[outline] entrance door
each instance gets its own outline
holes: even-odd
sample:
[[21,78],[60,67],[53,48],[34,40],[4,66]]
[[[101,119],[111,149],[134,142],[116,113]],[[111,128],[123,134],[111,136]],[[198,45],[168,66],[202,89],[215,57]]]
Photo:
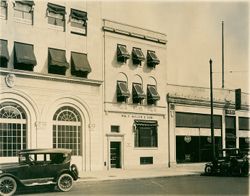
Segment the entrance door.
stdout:
[[121,142],[110,142],[110,167],[113,168],[121,168]]

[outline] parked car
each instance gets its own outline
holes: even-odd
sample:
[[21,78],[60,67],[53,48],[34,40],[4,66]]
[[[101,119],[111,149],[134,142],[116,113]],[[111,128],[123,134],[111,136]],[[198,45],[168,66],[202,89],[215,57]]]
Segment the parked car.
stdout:
[[27,186],[44,185],[54,184],[60,191],[69,191],[73,185],[73,181],[78,179],[78,171],[76,165],[70,163],[71,161],[71,150],[65,149],[30,149],[26,150],[22,150],[18,152],[18,163],[8,163],[0,164],[0,196],[8,196],[13,195],[16,191],[18,186],[21,185]]
[[247,176],[249,172],[249,161],[248,156],[245,155],[240,152],[240,149],[236,148],[227,148],[219,151],[217,158],[213,161],[205,164],[205,174],[208,175],[212,175],[239,176]]

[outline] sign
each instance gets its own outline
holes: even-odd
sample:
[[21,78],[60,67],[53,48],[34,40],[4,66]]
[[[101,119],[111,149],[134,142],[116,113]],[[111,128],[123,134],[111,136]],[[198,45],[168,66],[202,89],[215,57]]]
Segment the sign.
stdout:
[[186,143],[190,143],[191,141],[191,136],[186,136],[185,135],[184,140]]
[[235,110],[230,109],[226,109],[225,112],[226,114],[231,115],[235,115]]

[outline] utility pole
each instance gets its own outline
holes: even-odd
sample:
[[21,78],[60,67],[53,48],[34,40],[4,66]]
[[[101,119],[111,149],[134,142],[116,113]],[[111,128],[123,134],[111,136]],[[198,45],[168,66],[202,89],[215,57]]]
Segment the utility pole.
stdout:
[[224,21],[222,21],[222,88],[224,88]]
[[212,61],[211,59],[209,60],[210,66],[210,94],[211,110],[211,114],[210,118],[211,122],[210,120],[211,126],[211,136],[212,152],[212,160],[215,160],[215,148],[214,133],[214,128],[213,113],[213,82],[212,67]]

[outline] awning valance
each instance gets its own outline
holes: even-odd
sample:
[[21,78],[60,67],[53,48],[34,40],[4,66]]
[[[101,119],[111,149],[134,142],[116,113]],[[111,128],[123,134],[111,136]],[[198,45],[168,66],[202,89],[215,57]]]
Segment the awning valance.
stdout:
[[30,0],[29,1],[23,0],[25,1],[16,1],[14,2],[18,3],[31,6],[35,5],[34,1]]
[[33,45],[21,43],[15,42],[14,45],[15,59],[15,63],[18,64],[24,64],[31,65],[35,66],[37,63],[33,48]]
[[56,66],[69,68],[69,64],[66,59],[65,52],[64,50],[61,50],[49,48],[48,53],[49,53],[48,56],[49,66]]
[[65,7],[58,5],[50,3],[48,3],[47,6],[47,11],[50,12],[57,14],[60,14],[65,15],[66,14]]
[[0,40],[0,58],[3,58],[7,60],[8,62],[9,58],[9,54],[7,44],[7,40]]
[[91,68],[89,62],[87,58],[87,54],[72,52],[71,55],[72,62],[72,66],[73,66],[75,71],[79,71],[86,72],[90,73],[91,72]]
[[130,97],[130,93],[127,86],[127,82],[125,81],[117,81],[117,96],[119,97],[123,97],[127,98]]
[[137,126],[150,127],[154,127],[158,126],[158,122],[155,120],[134,120],[134,124]]
[[71,9],[71,17],[78,20],[88,20],[87,16],[87,12],[82,11],[74,9]]

